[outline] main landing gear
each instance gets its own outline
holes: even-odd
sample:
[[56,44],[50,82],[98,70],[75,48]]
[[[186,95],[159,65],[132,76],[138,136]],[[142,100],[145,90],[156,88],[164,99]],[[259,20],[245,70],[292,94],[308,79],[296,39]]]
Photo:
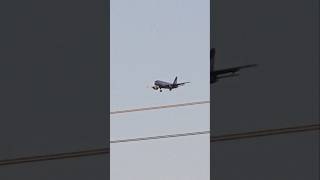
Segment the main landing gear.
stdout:
[[160,89],[160,92],[162,92],[162,89]]

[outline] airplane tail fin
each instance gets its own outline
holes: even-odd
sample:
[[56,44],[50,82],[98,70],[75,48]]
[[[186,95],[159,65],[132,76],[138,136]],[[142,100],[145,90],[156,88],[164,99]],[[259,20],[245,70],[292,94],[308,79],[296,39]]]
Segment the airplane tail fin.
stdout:
[[173,82],[173,84],[177,84],[177,78],[176,76]]
[[215,52],[216,54],[215,48],[211,48],[210,53],[210,71],[214,71],[214,64]]

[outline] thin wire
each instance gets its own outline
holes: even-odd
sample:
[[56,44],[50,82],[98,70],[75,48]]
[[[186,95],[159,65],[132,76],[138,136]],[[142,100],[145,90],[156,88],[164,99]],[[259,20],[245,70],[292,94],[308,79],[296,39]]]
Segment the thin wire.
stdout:
[[[310,131],[320,131],[320,124],[312,124],[310,125],[298,126],[285,128],[271,129],[261,130],[242,133],[232,134],[228,134],[216,136],[211,136],[210,141],[212,143],[225,141],[236,140],[266,136],[278,135],[283,134],[292,134]],[[83,157],[102,155],[109,154],[111,150],[108,148],[102,148],[98,149],[95,149],[83,151],[79,151],[66,153],[54,154],[35,156],[25,157],[12,159],[0,160],[0,166],[19,164],[43,161],[62,159],[67,159]]]
[[309,125],[299,126],[283,128],[274,129],[270,129],[241,133],[228,134],[216,136],[211,136],[210,141],[211,142],[228,141],[232,140],[236,140],[252,138],[267,136],[285,134],[296,133],[308,131],[315,131],[320,130],[320,124],[313,124]]
[[210,103],[210,101],[198,101],[194,102],[186,103],[176,104],[160,106],[149,107],[133,109],[122,110],[110,112],[110,114],[117,114],[133,112],[143,111],[159,109],[172,108],[185,106],[189,106],[203,104]]
[[199,132],[184,133],[180,134],[174,134],[158,136],[154,136],[148,137],[138,138],[126,139],[110,141],[110,143],[116,143],[133,142],[149,140],[162,139],[178,137],[189,136],[200,135],[204,134],[208,134],[211,132],[209,131],[201,131]]
[[79,157],[94,156],[108,154],[109,154],[109,148],[102,148],[98,149],[94,149],[82,151],[69,152],[65,153],[52,154],[46,155],[42,155],[26,157],[17,158],[11,159],[1,160],[0,162],[0,166],[1,166],[26,163],[35,162],[52,160],[63,159],[77,158]]

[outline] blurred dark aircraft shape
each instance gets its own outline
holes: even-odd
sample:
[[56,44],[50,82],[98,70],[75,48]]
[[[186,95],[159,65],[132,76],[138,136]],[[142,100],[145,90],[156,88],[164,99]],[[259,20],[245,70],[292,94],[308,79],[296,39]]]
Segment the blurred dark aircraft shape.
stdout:
[[179,88],[178,87],[190,82],[177,83],[177,78],[176,76],[173,82],[173,83],[166,82],[158,80],[157,79],[154,83],[154,86],[151,87],[155,90],[158,90],[158,88],[161,93],[162,91],[162,89],[169,89],[170,91],[175,88]]
[[210,84],[216,83],[219,79],[238,76],[240,75],[236,73],[241,70],[241,69],[253,67],[257,66],[257,64],[251,64],[242,66],[238,66],[224,69],[216,70],[214,70],[214,62],[215,52],[215,48],[212,48],[210,51]]

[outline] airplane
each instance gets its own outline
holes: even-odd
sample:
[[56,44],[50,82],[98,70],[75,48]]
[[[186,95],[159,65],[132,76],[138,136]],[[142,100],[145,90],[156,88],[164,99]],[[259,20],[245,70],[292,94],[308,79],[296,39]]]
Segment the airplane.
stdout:
[[212,48],[210,51],[210,84],[216,83],[219,79],[238,76],[240,75],[235,73],[241,70],[241,69],[253,67],[257,66],[257,64],[251,64],[242,66],[238,66],[230,68],[222,69],[218,70],[214,70],[214,62],[215,52],[215,48]]
[[169,89],[170,91],[175,88],[179,88],[178,87],[188,83],[191,83],[189,82],[177,83],[177,78],[176,76],[173,82],[173,83],[166,82],[158,80],[157,79],[154,83],[154,86],[151,87],[155,90],[158,90],[158,88],[161,93],[162,91],[162,89]]
[[[242,69],[253,67],[257,66],[257,64],[251,64],[242,66],[238,66],[224,69],[216,70],[214,70],[214,62],[215,52],[215,48],[212,48],[210,51],[210,84],[216,83],[219,79],[231,77],[239,76],[239,74],[235,74]],[[151,87],[155,90],[157,90],[159,89],[161,93],[162,91],[162,89],[169,89],[170,91],[175,88],[179,88],[178,87],[190,82],[177,83],[177,78],[176,76],[173,82],[173,83],[166,82],[158,80],[154,81],[154,86]]]

